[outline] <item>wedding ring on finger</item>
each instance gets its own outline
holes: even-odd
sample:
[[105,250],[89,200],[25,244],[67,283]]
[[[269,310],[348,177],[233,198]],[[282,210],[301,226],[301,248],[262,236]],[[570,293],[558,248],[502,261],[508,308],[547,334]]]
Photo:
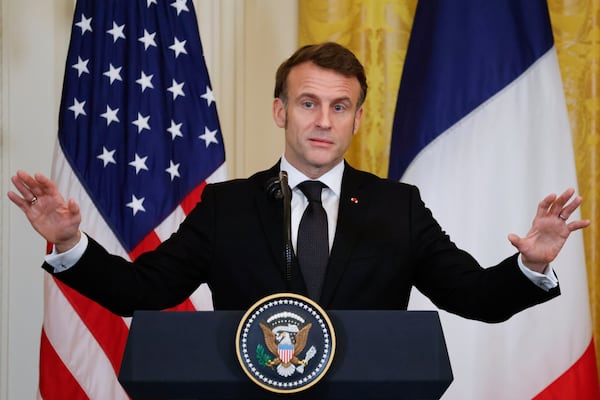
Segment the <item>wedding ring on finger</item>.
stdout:
[[39,199],[35,196],[33,196],[33,197],[30,201],[30,206],[31,206],[35,205],[38,200]]
[[561,219],[566,222],[568,218],[566,217],[561,214],[560,214],[557,216]]

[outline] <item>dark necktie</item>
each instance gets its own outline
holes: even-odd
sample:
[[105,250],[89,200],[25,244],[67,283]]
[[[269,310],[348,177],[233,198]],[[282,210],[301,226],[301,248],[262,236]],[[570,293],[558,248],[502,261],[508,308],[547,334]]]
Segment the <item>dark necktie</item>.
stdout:
[[327,215],[322,205],[321,198],[321,189],[327,186],[319,181],[305,181],[297,185],[309,201],[308,205],[303,214],[298,228],[297,249],[298,260],[307,288],[309,297],[317,302],[320,296],[324,277],[329,255],[329,247],[328,234]]

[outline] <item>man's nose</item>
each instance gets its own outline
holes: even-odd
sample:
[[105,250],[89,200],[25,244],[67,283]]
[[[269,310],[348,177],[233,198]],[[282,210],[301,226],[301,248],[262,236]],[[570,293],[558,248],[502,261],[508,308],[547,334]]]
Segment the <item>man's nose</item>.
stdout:
[[327,129],[331,128],[330,110],[329,107],[323,107],[320,112],[318,118],[317,122],[317,126],[322,129]]

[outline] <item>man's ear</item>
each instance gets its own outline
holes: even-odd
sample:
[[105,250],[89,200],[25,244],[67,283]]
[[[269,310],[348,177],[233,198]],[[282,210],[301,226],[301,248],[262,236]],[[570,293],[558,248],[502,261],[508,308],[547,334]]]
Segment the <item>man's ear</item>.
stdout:
[[355,115],[354,125],[353,129],[353,133],[354,135],[358,132],[360,125],[361,120],[362,118],[363,110],[363,106],[361,106],[357,111]]
[[286,118],[285,105],[281,99],[279,98],[275,98],[273,102],[273,117],[274,121],[279,128],[285,128],[286,124]]

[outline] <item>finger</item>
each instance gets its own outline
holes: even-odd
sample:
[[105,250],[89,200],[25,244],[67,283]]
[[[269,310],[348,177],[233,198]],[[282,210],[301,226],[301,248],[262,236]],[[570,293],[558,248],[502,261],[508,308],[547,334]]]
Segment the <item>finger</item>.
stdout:
[[[27,184],[26,183],[20,176],[13,176],[12,178],[11,176],[11,181],[15,187],[21,195],[24,201],[29,202],[34,196],[34,195]],[[15,195],[17,194],[13,192],[14,196]]]
[[71,198],[68,203],[68,208],[71,214],[74,215],[79,214],[80,210],[80,208],[76,201],[75,200]]
[[28,175],[28,179],[26,183],[29,187],[33,195],[40,197],[47,193],[46,191],[46,186],[48,181],[52,182],[43,175],[39,173],[37,173],[32,176]]
[[556,199],[556,194],[548,194],[538,205],[536,216],[537,217],[543,217],[547,215],[548,211],[551,207],[551,206]]
[[577,221],[573,221],[567,224],[567,226],[571,232],[588,227],[592,221],[588,220],[579,220]]
[[43,192],[39,194],[41,194],[46,193],[44,194],[54,195],[57,191],[58,190],[55,183],[53,181],[42,174],[41,173],[37,173],[36,175],[35,173],[35,179],[39,185],[40,189]]
[[549,213],[562,219],[567,219],[570,213],[568,215],[562,214],[564,210],[563,209],[569,200],[574,194],[574,188],[569,188],[555,199],[550,208]]
[[7,194],[8,198],[16,205],[23,210],[26,211],[26,208],[29,203],[24,199],[13,191],[9,191]]
[[[25,188],[25,194],[20,188],[19,190],[27,200],[28,198],[30,201],[33,196],[38,196],[42,194],[40,187],[39,189],[39,184],[36,179],[24,171],[18,169],[16,176],[17,180],[21,182],[20,183],[21,188]],[[17,184],[13,179],[13,183]],[[28,196],[29,193],[32,196]]]
[[513,246],[518,249],[519,249],[519,246],[522,239],[517,235],[513,233],[512,233],[508,235],[508,239]]
[[559,217],[564,220],[567,220],[578,207],[582,204],[582,200],[583,200],[581,196],[577,196],[577,197],[563,207],[559,214]]

